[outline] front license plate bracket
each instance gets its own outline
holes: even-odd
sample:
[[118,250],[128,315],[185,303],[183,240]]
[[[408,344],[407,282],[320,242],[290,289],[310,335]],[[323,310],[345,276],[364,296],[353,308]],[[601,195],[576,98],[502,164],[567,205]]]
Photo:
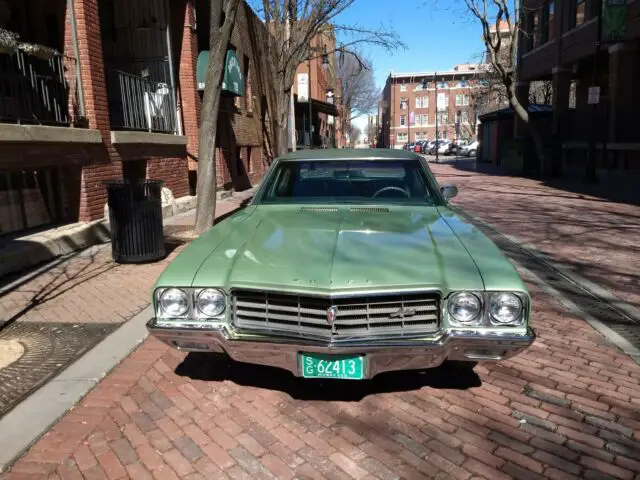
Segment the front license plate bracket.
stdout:
[[311,353],[299,353],[300,374],[304,378],[338,379],[351,380],[361,380],[365,378],[366,366],[366,356],[362,355],[342,355]]

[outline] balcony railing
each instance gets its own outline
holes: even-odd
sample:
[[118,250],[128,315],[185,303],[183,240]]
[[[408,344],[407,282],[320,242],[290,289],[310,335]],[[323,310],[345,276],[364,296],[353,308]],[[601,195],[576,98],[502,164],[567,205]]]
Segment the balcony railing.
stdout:
[[77,85],[77,64],[75,58],[59,55],[49,59],[44,59],[18,51],[12,54],[0,54],[0,122],[7,123],[52,125],[57,126],[76,124],[80,119],[80,100]]
[[114,130],[133,130],[166,133],[176,133],[176,96],[174,87],[166,83],[153,81],[118,70],[110,70],[108,74],[109,81],[108,90],[111,125]]

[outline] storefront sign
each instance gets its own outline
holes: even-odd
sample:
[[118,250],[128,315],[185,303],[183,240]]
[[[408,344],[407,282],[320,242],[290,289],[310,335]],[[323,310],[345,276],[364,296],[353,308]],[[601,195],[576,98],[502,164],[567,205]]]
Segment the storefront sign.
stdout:
[[309,102],[309,80],[308,73],[299,73],[297,76],[297,84],[298,102]]
[[[244,96],[245,92],[244,77],[235,50],[229,49],[226,55],[224,74],[223,77],[222,90],[238,96]],[[205,90],[207,72],[209,63],[209,51],[201,51],[197,60],[197,84],[198,90]]]
[[601,39],[603,43],[615,43],[624,41],[626,35],[627,11],[627,0],[604,0],[602,7],[602,37]]

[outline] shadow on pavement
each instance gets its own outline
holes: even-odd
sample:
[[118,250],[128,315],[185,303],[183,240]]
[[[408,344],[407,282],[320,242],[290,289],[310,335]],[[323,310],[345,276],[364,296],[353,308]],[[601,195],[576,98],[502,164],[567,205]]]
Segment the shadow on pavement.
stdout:
[[174,371],[178,375],[197,380],[220,382],[229,381],[241,386],[247,386],[280,391],[297,400],[345,401],[357,402],[368,396],[382,393],[403,392],[418,390],[423,387],[442,389],[464,390],[481,386],[481,379],[470,367],[448,365],[426,370],[391,372],[378,375],[374,379],[361,381],[304,379],[296,377],[289,372],[281,369],[237,362],[220,355],[201,353],[190,353]]

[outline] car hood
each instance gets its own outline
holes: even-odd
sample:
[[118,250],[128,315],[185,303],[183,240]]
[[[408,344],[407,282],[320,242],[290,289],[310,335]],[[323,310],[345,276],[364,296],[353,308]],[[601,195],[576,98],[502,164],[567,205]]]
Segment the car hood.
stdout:
[[302,208],[298,206],[257,206],[237,228],[220,242],[202,263],[193,279],[192,286],[222,286],[226,288],[275,288],[279,290],[305,292],[370,291],[394,289],[437,288],[443,291],[462,289],[482,290],[485,285],[475,263],[456,235],[435,207],[348,208]]

